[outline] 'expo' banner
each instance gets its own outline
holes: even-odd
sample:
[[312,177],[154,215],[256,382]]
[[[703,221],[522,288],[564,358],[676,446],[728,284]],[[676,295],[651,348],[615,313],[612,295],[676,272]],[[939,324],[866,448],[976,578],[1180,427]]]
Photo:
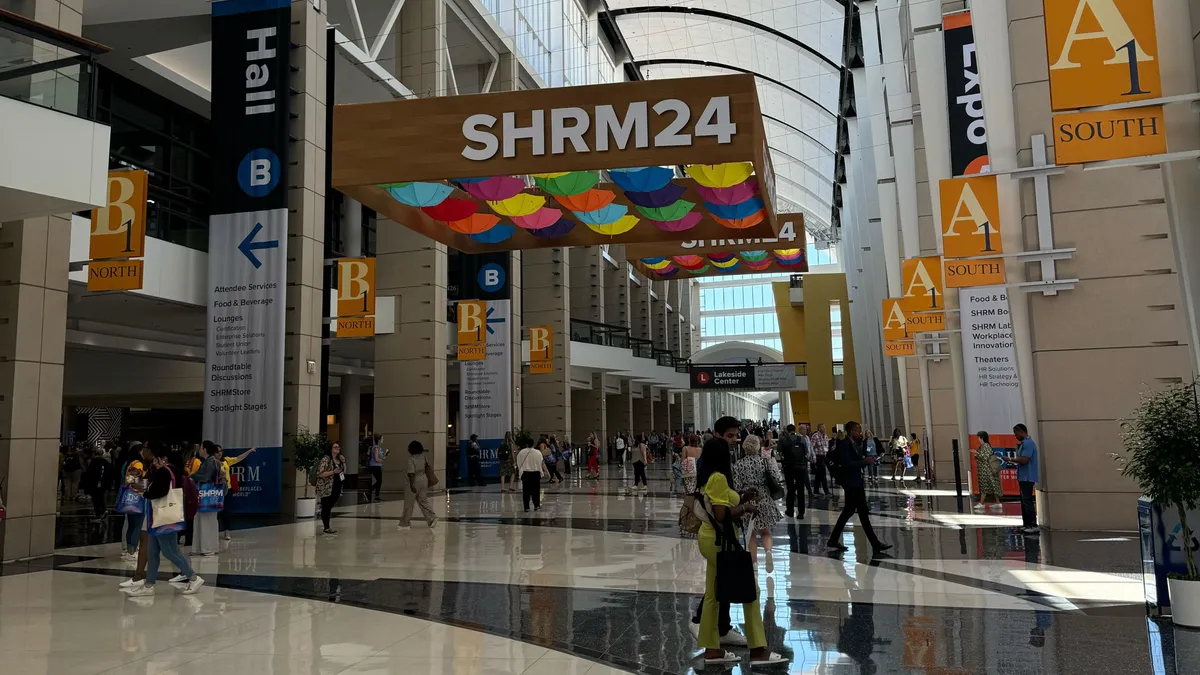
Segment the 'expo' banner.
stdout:
[[986,125],[984,118],[981,83],[970,11],[948,15],[943,18],[943,32],[949,117],[949,134],[952,176],[986,173],[989,169]]

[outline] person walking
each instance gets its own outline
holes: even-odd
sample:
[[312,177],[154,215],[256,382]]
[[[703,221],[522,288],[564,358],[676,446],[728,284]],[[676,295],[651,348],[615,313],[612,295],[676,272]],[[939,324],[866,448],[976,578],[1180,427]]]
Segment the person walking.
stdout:
[[687,435],[684,448],[681,453],[681,476],[683,484],[683,495],[694,495],[698,489],[697,482],[697,463],[701,453],[700,436],[694,433]]
[[918,482],[923,482],[923,476],[920,465],[920,456],[921,444],[920,437],[915,431],[911,431],[909,438],[909,445],[908,454],[915,477]]
[[975,467],[980,501],[973,509],[983,511],[990,496],[993,500],[996,511],[1000,509],[1002,490],[999,472],[1002,465],[1000,457],[996,455],[989,441],[989,434],[983,430],[976,434],[981,444],[974,452],[976,462]]
[[844,551],[848,548],[841,541],[842,533],[846,524],[854,514],[858,514],[861,527],[872,546],[874,554],[878,554],[890,549],[892,545],[883,543],[876,535],[870,523],[868,506],[864,484],[862,468],[874,461],[864,456],[858,446],[863,437],[861,425],[854,421],[850,421],[845,425],[846,435],[839,443],[834,453],[833,462],[839,473],[839,481],[843,489],[845,505],[831,533],[827,544],[829,548]]
[[632,450],[631,457],[634,470],[634,490],[637,490],[640,482],[642,491],[648,491],[647,479],[645,470],[648,463],[652,462],[650,451],[644,439],[640,437]]
[[[148,547],[145,583],[124,590],[129,597],[154,596],[161,555],[177,566],[186,585],[181,589],[183,595],[195,594],[204,583],[204,579],[196,574],[185,556],[181,553],[178,543],[178,534],[184,523],[154,525],[155,513],[151,506],[148,521]],[[175,473],[180,467],[173,468],[169,466],[169,451],[161,446],[153,449],[152,468],[144,496],[150,502],[166,497],[177,486]]]
[[73,502],[77,500],[83,472],[83,468],[79,450],[69,446],[64,453],[62,470],[64,478],[63,495],[65,501]]
[[109,489],[115,478],[115,471],[104,448],[98,446],[93,452],[92,458],[83,474],[82,482],[85,492],[91,499],[95,517],[93,522],[101,522],[108,511],[106,496]]
[[587,456],[588,472],[587,477],[591,479],[597,479],[600,477],[599,458],[599,441],[597,435],[593,433],[587,437]]
[[515,491],[517,479],[515,457],[517,451],[514,447],[513,435],[511,431],[505,433],[505,436],[497,452],[500,468],[500,480],[501,492]]
[[125,515],[126,521],[124,548],[122,552],[122,559],[127,562],[134,562],[137,558],[142,527],[145,517],[145,504],[141,496],[146,464],[141,461],[142,444],[134,441],[126,451],[120,473],[122,480],[118,493],[116,510]]
[[550,483],[553,484],[562,481],[562,477],[557,468],[557,459],[547,439],[543,438],[538,441],[537,448],[543,459],[543,463],[545,464]]
[[316,494],[320,501],[321,513],[324,535],[337,535],[337,530],[332,529],[330,521],[333,508],[342,492],[346,466],[346,459],[342,453],[340,444],[335,442],[330,445],[325,454],[320,460],[317,467]]
[[619,468],[624,468],[624,459],[626,447],[626,443],[622,433],[618,432],[614,443],[614,447],[617,457],[617,461]]
[[372,438],[372,443],[368,451],[368,471],[372,478],[372,484],[369,489],[368,493],[369,497],[373,491],[373,502],[381,502],[381,488],[383,481],[383,469],[384,463],[389,451],[382,447],[382,436],[376,433]]
[[756,504],[756,513],[742,521],[747,533],[747,549],[750,553],[752,563],[757,564],[757,540],[761,540],[766,556],[766,568],[768,575],[774,571],[771,528],[781,519],[781,513],[768,488],[768,475],[779,486],[785,482],[780,468],[758,436],[750,435],[743,440],[742,446],[745,456],[737,461],[733,468],[734,476],[734,490],[745,495],[753,490],[759,496],[752,501]]
[[436,478],[430,482],[432,471],[429,458],[423,446],[419,441],[413,440],[408,446],[409,456],[407,470],[407,483],[405,493],[405,508],[397,530],[410,530],[410,522],[415,506],[419,506],[429,528],[433,529],[437,520],[436,515],[428,501],[427,492],[431,484],[436,485]]
[[810,437],[810,445],[812,453],[812,468],[813,478],[812,482],[813,494],[823,494],[828,497],[831,493],[827,473],[826,460],[829,448],[830,438],[826,432],[824,424],[818,424],[817,431],[812,433]]
[[879,446],[872,431],[866,430],[864,434],[863,450],[866,457],[875,459],[874,463],[869,463],[866,467],[867,481],[871,484],[875,484],[878,473],[878,465],[880,458]]
[[[193,549],[190,555],[214,556],[219,550],[218,513],[214,511],[201,511],[193,518]],[[216,445],[207,440],[202,443],[197,455],[201,462],[197,471],[192,474],[192,479],[200,491],[224,488],[223,479],[216,457]]]
[[892,480],[903,480],[906,473],[906,469],[905,462],[907,454],[908,440],[902,433],[900,429],[896,428],[893,432],[889,447],[892,458],[893,472]]
[[[746,494],[747,503],[742,503],[742,497],[730,486],[734,482],[731,461],[730,443],[723,438],[715,438],[706,443],[702,451],[698,480],[702,484],[701,493],[709,517],[701,526],[697,536],[699,550],[705,560],[706,589],[703,597],[698,642],[704,650],[703,656],[706,666],[741,662],[741,656],[723,650],[720,632],[721,610],[717,597],[717,555],[720,550],[715,525],[719,525],[727,537],[727,527],[737,533],[733,523],[753,515],[757,511],[756,492]],[[745,639],[750,651],[751,668],[786,663],[786,659],[768,650],[760,605],[758,599],[743,605],[746,627]]]
[[1036,505],[1034,492],[1036,483],[1040,480],[1038,447],[1028,432],[1026,425],[1019,423],[1013,427],[1013,432],[1018,442],[1014,462],[1017,466],[1017,477],[1019,485],[1023,526],[1022,531],[1027,535],[1037,533],[1039,529],[1037,523]]
[[466,451],[468,474],[467,479],[468,485],[481,486],[485,485],[481,471],[481,447],[479,443],[477,434],[471,434],[468,441]]
[[[150,505],[145,499],[144,495],[149,479],[153,472],[153,457],[149,445],[141,445],[139,459],[137,460],[140,465],[139,476],[134,480],[127,479],[127,488],[142,498],[142,517],[137,531],[133,533],[137,543],[137,551],[134,575],[131,579],[121,582],[118,586],[121,591],[134,589],[145,585],[147,559],[149,546],[148,525]],[[192,519],[185,518],[185,522],[191,523]],[[135,466],[131,462],[131,468]]]
[[805,518],[806,504],[805,493],[802,488],[811,494],[808,478],[809,456],[808,436],[797,434],[795,425],[788,425],[777,443],[778,452],[782,466],[786,496],[785,501],[785,515],[792,518],[798,512],[800,519]]
[[541,478],[548,475],[542,453],[537,449],[531,446],[523,449],[516,456],[516,466],[521,478],[524,511],[529,512],[531,501],[534,506],[536,512],[541,510],[540,496],[541,492]]

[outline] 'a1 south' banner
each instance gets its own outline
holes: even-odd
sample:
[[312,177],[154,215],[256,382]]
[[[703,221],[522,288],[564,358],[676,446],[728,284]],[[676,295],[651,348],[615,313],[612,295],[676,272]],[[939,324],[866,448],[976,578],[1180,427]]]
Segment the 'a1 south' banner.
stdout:
[[203,424],[203,437],[223,446],[227,456],[235,456],[254,446],[259,450],[232,468],[240,488],[224,506],[237,512],[279,512],[281,498],[287,230],[288,218],[287,184],[290,36],[290,3],[286,0],[219,0],[212,4],[212,80],[211,119],[217,133],[212,148],[213,183],[208,254],[208,319]]
[[956,176],[986,173],[989,167],[986,124],[984,118],[982,93],[979,68],[970,11],[948,15],[943,18],[943,30],[949,115],[949,134],[952,175]]

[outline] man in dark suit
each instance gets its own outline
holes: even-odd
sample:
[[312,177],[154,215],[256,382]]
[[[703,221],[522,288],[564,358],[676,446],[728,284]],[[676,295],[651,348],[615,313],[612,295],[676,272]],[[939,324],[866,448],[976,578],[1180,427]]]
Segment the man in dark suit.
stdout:
[[892,545],[883,543],[874,532],[870,522],[862,469],[877,460],[873,457],[866,457],[860,448],[863,437],[861,425],[853,420],[845,425],[846,437],[838,442],[830,458],[830,462],[844,491],[845,504],[827,543],[828,548],[844,551],[848,549],[841,541],[841,535],[846,524],[856,512],[859,516],[861,526],[873,549],[875,555],[890,549]]

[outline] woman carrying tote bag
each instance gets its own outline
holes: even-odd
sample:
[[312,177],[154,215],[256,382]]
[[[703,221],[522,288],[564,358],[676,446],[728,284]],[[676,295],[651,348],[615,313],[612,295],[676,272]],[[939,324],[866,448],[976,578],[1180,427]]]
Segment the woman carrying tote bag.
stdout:
[[144,494],[149,504],[147,567],[145,585],[126,591],[129,597],[154,596],[160,561],[160,553],[176,566],[187,581],[181,592],[186,595],[195,594],[205,581],[196,574],[178,547],[178,533],[185,528],[185,520],[183,491],[177,484],[175,472],[168,464],[168,450],[161,447],[154,447],[149,482]]
[[[720,610],[718,592],[737,584],[737,579],[727,578],[718,583],[718,575],[742,572],[749,561],[745,550],[739,552],[733,521],[758,510],[752,500],[743,506],[739,495],[730,486],[733,481],[729,443],[722,438],[716,437],[704,444],[697,477],[710,519],[702,524],[697,536],[699,549],[706,562],[706,587],[699,631],[699,645],[705,649],[703,656],[706,665],[740,662],[742,657],[722,650],[718,626]],[[787,663],[787,659],[768,650],[759,600],[742,604],[746,622],[746,641],[750,649],[751,667],[768,666]],[[724,531],[719,542],[714,523],[719,523]],[[754,578],[752,565],[749,578]],[[742,566],[735,570],[731,564]]]

